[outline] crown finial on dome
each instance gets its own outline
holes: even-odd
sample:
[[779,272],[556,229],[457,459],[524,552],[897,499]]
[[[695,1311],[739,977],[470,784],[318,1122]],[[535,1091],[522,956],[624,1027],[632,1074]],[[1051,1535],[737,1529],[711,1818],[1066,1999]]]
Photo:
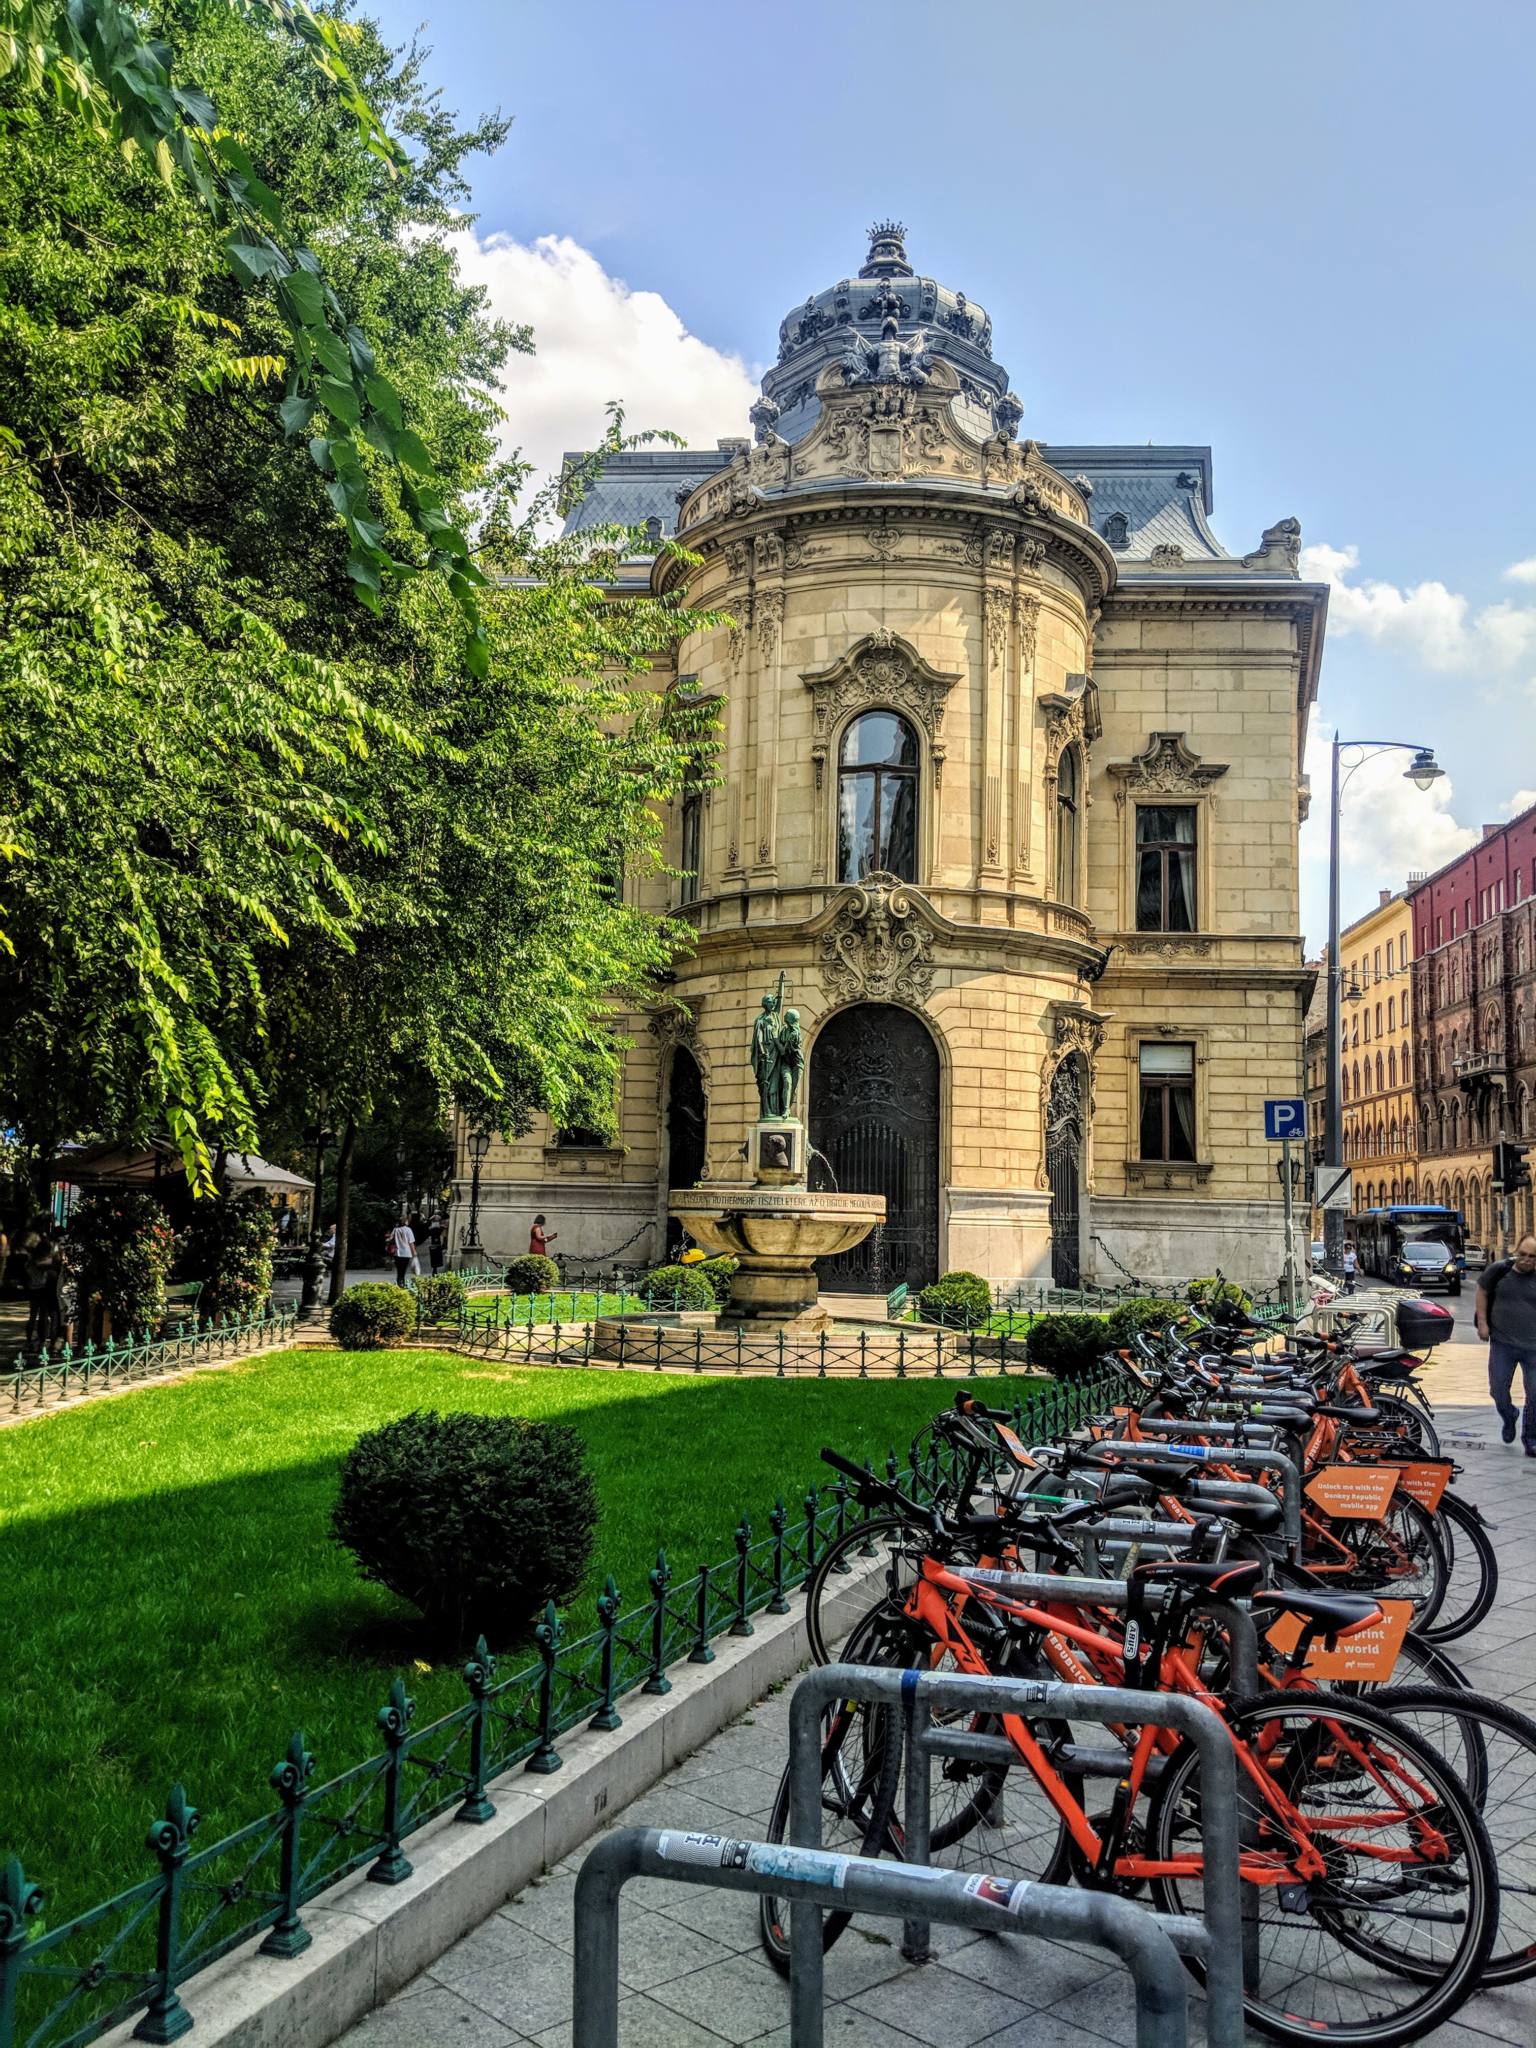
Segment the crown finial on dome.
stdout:
[[876,221],[869,231],[870,241],[869,257],[858,273],[862,278],[914,275],[904,247],[905,225],[892,220]]

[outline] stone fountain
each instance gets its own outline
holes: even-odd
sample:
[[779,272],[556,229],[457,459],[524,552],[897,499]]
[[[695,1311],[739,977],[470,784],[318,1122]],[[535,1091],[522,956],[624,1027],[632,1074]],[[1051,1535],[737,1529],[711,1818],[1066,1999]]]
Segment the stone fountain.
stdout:
[[747,1154],[753,1178],[739,1182],[708,1182],[670,1196],[669,1211],[708,1254],[733,1256],[740,1262],[721,1322],[749,1322],[760,1328],[791,1325],[810,1330],[827,1321],[818,1308],[818,1280],[814,1260],[850,1249],[886,1219],[884,1196],[812,1192],[808,1186],[808,1149],[805,1128],[793,1112],[805,1064],[798,1011],[784,1008],[784,974],[775,989],[765,993],[754,1025],[751,1058],[759,1099],[759,1117],[750,1129]]

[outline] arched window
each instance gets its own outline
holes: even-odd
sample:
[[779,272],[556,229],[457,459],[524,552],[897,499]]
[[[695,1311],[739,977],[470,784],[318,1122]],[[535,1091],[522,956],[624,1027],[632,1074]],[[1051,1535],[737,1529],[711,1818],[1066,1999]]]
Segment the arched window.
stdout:
[[1517,1097],[1515,1123],[1516,1135],[1522,1137],[1529,1135],[1529,1098],[1527,1088],[1522,1084]]
[[1363,1036],[1366,1043],[1370,1043],[1371,1035],[1371,1014],[1369,1008],[1365,1008],[1363,1022]]
[[1350,1098],[1349,1072],[1347,1068],[1341,1068],[1341,1097],[1346,1103]]
[[1075,904],[1077,900],[1078,852],[1078,827],[1081,803],[1079,756],[1076,747],[1068,746],[1061,754],[1058,764],[1056,792],[1056,898],[1062,903]]
[[1412,1080],[1412,1065],[1410,1048],[1406,1042],[1402,1049],[1401,1066],[1401,1078],[1404,1086],[1410,1085]]
[[1392,1206],[1397,1206],[1402,1199],[1399,1182],[1395,1178],[1391,1184],[1391,1193],[1390,1198]]
[[1395,1156],[1399,1150],[1399,1124],[1394,1120],[1389,1126],[1389,1152]]
[[1354,1062],[1352,1083],[1354,1095],[1358,1099],[1361,1092],[1361,1079],[1359,1062]]
[[1387,1026],[1389,1031],[1396,1029],[1396,997],[1391,995],[1388,999],[1387,1008]]
[[909,881],[917,880],[917,740],[913,726],[893,712],[878,710],[864,713],[849,724],[841,743],[838,780],[839,880],[850,883],[879,870]]
[[1378,1051],[1375,1058],[1375,1086],[1378,1093],[1384,1089],[1384,1068],[1382,1054]]
[[1447,1109],[1445,1103],[1441,1102],[1437,1107],[1437,1132],[1436,1149],[1443,1152],[1446,1148],[1447,1138]]
[[1397,1052],[1395,1046],[1389,1048],[1387,1061],[1388,1079],[1388,1084],[1394,1088],[1397,1084]]
[[1517,1058],[1523,1058],[1525,1051],[1525,1013],[1523,1007],[1517,1006],[1514,1017],[1513,1029],[1514,1037],[1514,1047]]
[[1383,1012],[1381,1003],[1378,999],[1374,1007],[1375,1032],[1378,1039],[1382,1036],[1383,1025]]
[[1460,1142],[1460,1105],[1454,1098],[1450,1104],[1449,1117],[1449,1134],[1451,1149],[1456,1150]]

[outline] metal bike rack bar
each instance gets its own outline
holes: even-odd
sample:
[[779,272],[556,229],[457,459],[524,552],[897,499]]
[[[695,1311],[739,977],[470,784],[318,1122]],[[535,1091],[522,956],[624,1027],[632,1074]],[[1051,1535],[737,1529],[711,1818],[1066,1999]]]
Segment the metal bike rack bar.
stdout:
[[[931,1724],[933,1711],[1165,1725],[1189,1736],[1199,1749],[1204,1845],[1204,1922],[1152,1915],[1177,1944],[1201,1955],[1206,1968],[1210,2048],[1244,2048],[1243,1987],[1245,1940],[1239,1872],[1235,1758],[1231,1738],[1215,1712],[1188,1697],[1133,1689],[1005,1677],[883,1669],[837,1664],[811,1671],[797,1683],[790,1710],[790,1837],[798,1847],[821,1846],[821,1720],[827,1706],[842,1699],[886,1703],[906,1716],[906,1852],[913,1862],[926,1865],[929,1851],[930,1763],[934,1755],[969,1753],[982,1738]],[[791,1914],[791,1951],[796,1993],[820,2007],[823,1951],[820,1904],[807,1898]],[[927,1913],[908,1920],[904,1947],[911,1954],[927,1951]],[[1031,1574],[1008,1575],[1056,1589],[1058,1597],[1084,1582]],[[1011,1746],[994,1737],[1009,1761],[1020,1762]],[[1117,1586],[1120,1603],[1128,1597],[1125,1586]]]
[[1073,1891],[1028,1881],[984,1880],[966,1873],[704,1833],[625,1828],[604,1837],[590,1850],[577,1877],[575,1907],[573,2048],[617,2048],[619,2001],[619,1893],[630,1878],[644,1876],[791,1899],[796,1929],[804,1913],[815,1910],[814,1991],[798,1958],[792,1956],[790,2048],[823,2048],[821,1908],[902,1918],[921,1910],[929,1919],[994,1932],[1011,1932],[1093,1943],[1118,1955],[1132,1974],[1136,1994],[1137,2048],[1187,2048],[1187,1982],[1174,1939],[1203,1939],[1201,1923],[1166,1919],[1112,1895]]
[[[1147,1456],[1150,1447],[1157,1455],[1184,1457],[1192,1462],[1223,1463],[1250,1470],[1279,1472],[1285,1481],[1281,1498],[1290,1561],[1299,1563],[1301,1550],[1301,1476],[1295,1461],[1280,1451],[1241,1449],[1221,1444],[1202,1445],[1171,1442],[1149,1446],[1145,1440],[1099,1440],[1094,1447],[1100,1451],[1124,1457]],[[1197,1435],[1201,1426],[1194,1421],[1184,1426]]]

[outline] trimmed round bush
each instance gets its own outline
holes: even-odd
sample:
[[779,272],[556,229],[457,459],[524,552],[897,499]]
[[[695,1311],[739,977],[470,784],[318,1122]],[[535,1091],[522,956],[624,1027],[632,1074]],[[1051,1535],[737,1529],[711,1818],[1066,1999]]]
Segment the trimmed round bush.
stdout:
[[467,1297],[467,1289],[461,1276],[445,1272],[419,1280],[415,1291],[418,1321],[422,1326],[456,1323]]
[[1222,1311],[1236,1311],[1245,1315],[1251,1312],[1253,1305],[1251,1296],[1237,1283],[1226,1281],[1217,1274],[1194,1279],[1189,1282],[1186,1291],[1188,1301],[1212,1314]]
[[1030,1328],[1026,1342],[1028,1361],[1036,1367],[1062,1379],[1088,1376],[1110,1346],[1106,1318],[1088,1314],[1054,1314],[1041,1317]]
[[516,1296],[531,1296],[549,1293],[559,1286],[559,1270],[554,1260],[544,1255],[528,1254],[508,1261],[503,1277],[503,1284],[510,1293]]
[[331,1310],[329,1326],[332,1335],[343,1349],[358,1350],[381,1348],[391,1340],[409,1335],[415,1327],[415,1304],[409,1291],[389,1283],[365,1282],[349,1287]]
[[940,1276],[939,1280],[923,1289],[918,1296],[919,1311],[924,1320],[950,1327],[973,1328],[987,1321],[992,1311],[992,1294],[988,1284],[980,1275],[961,1269],[955,1269]]
[[1106,1319],[1107,1340],[1110,1347],[1117,1350],[1129,1346],[1134,1336],[1147,1329],[1162,1329],[1178,1319],[1185,1311],[1185,1304],[1166,1298],[1148,1298],[1125,1302],[1112,1311]]
[[687,1266],[672,1264],[657,1267],[641,1279],[638,1291],[658,1306],[675,1306],[688,1310],[707,1310],[716,1306],[717,1298],[715,1287],[704,1266]]
[[344,1461],[331,1526],[333,1537],[351,1551],[362,1575],[417,1606],[436,1634],[458,1647],[483,1634],[492,1646],[521,1636],[549,1601],[565,1602],[580,1588],[592,1556],[599,1502],[581,1436],[572,1426],[511,1416],[415,1411],[360,1436]]
[[739,1260],[731,1256],[721,1255],[702,1262],[695,1269],[708,1279],[713,1290],[716,1304],[723,1308],[729,1300],[732,1280],[739,1267]]

